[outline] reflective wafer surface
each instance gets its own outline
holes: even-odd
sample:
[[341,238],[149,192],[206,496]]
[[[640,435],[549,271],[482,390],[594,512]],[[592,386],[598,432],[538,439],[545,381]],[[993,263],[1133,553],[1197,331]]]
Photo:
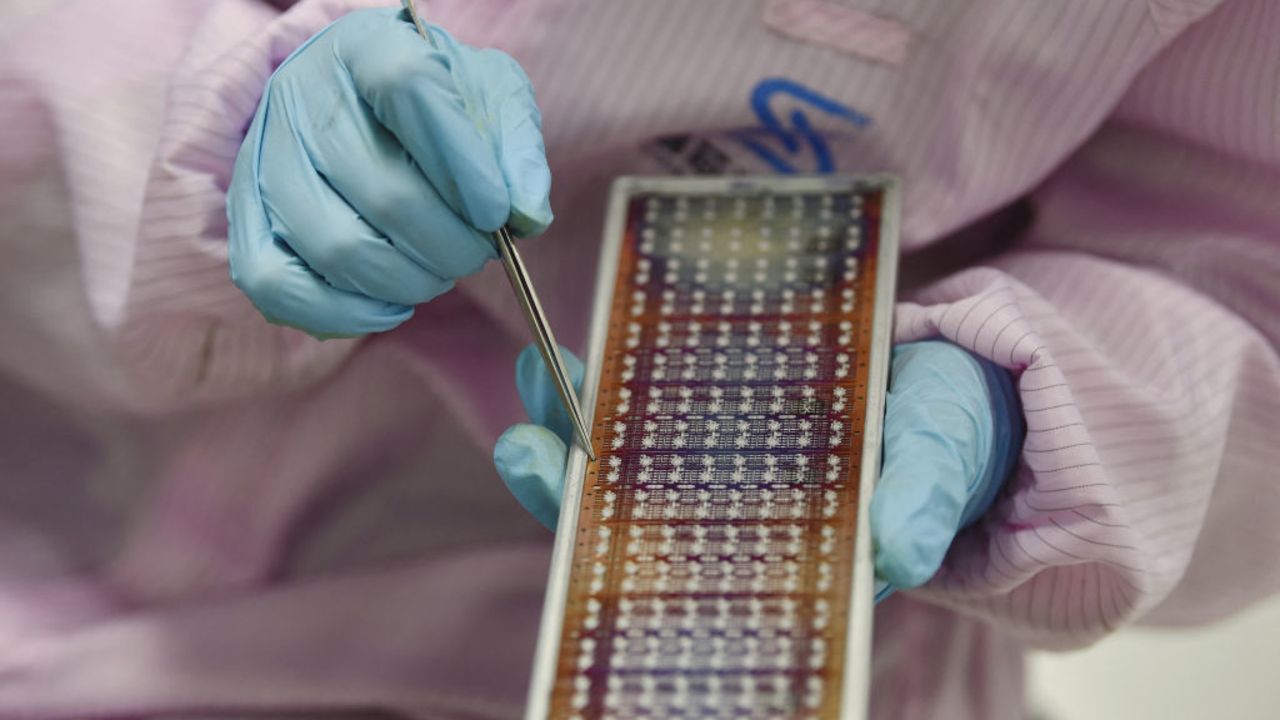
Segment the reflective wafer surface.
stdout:
[[592,430],[599,461],[587,466],[551,702],[552,718],[835,717],[839,709],[852,574],[860,465],[883,188],[871,186],[843,192],[712,194],[643,193],[628,204]]

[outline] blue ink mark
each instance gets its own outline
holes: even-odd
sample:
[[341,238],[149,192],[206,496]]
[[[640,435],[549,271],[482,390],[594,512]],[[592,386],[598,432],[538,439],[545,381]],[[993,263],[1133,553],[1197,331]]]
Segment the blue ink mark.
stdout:
[[[733,133],[732,137],[767,163],[778,173],[791,174],[803,171],[791,161],[800,158],[806,147],[812,154],[816,168],[810,172],[831,173],[837,169],[828,143],[813,126],[803,109],[794,109],[789,116],[790,126],[786,125],[769,104],[777,96],[789,97],[843,120],[860,129],[872,124],[871,118],[839,102],[787,78],[766,78],[760,82],[752,92],[751,105],[761,124],[761,128]],[[780,143],[790,157],[785,157],[760,139],[761,135]]]

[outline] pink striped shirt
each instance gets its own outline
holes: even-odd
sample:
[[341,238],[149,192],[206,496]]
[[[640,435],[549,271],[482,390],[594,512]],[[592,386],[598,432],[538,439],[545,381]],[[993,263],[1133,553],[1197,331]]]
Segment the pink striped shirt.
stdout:
[[[1269,0],[837,0],[645,0],[436,0],[428,15],[469,42],[507,49],[528,69],[543,109],[558,221],[526,254],[565,344],[583,346],[588,283],[608,178],[632,172],[892,171],[903,177],[907,288],[896,318],[899,339],[944,336],[1015,371],[1028,431],[1019,470],[986,518],[960,536],[935,580],[878,608],[872,709],[878,718],[1018,718],[1022,647],[1079,648],[1133,622],[1185,625],[1218,619],[1272,594],[1280,583],[1280,448],[1268,434],[1280,421],[1280,44],[1280,6]],[[510,717],[521,705],[546,566],[546,540],[500,488],[487,459],[497,433],[521,416],[507,377],[525,330],[494,266],[391,333],[365,342],[319,341],[265,323],[226,278],[224,194],[234,156],[265,79],[286,54],[330,20],[368,1],[303,0],[282,13],[250,0],[72,0],[0,31],[0,228],[8,257],[0,270],[0,568],[0,718],[179,717],[384,709],[430,717]]]

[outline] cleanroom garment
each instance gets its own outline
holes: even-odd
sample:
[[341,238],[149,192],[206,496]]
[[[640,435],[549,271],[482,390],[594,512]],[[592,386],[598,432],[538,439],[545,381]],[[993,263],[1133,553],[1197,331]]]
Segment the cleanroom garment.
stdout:
[[[1021,647],[1081,647],[1135,621],[1181,626],[1218,619],[1272,594],[1280,583],[1280,447],[1271,436],[1280,419],[1280,6],[1270,0],[847,0],[644,0],[455,0],[427,3],[426,15],[468,43],[504,48],[528,70],[543,112],[557,222],[524,251],[562,343],[582,350],[607,184],[622,173],[894,172],[904,179],[904,274],[933,280],[905,291],[895,319],[899,340],[944,337],[1014,370],[1028,432],[1018,470],[987,515],[958,538],[935,580],[878,607],[872,699],[876,717],[1020,718]],[[306,0],[286,9],[248,0],[84,0],[9,19],[0,31],[0,398],[0,718],[281,716],[378,708],[425,717],[513,717],[523,704],[551,539],[505,495],[488,457],[500,430],[521,418],[511,365],[528,336],[500,269],[492,264],[385,336],[321,342],[266,322],[227,278],[225,192],[237,150],[271,69],[323,25],[366,2]],[[1027,223],[988,222],[947,241],[945,237],[1026,196]]]

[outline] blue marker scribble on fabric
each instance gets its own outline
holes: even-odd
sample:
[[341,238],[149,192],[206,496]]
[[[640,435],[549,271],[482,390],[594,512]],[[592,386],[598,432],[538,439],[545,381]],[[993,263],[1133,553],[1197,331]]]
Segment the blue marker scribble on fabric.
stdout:
[[[761,124],[761,128],[735,132],[733,137],[780,173],[789,174],[800,172],[831,173],[837,169],[827,140],[813,126],[803,109],[793,109],[789,116],[790,126],[786,125],[771,106],[771,101],[778,97],[789,97],[815,109],[846,121],[855,128],[861,129],[871,124],[871,118],[839,102],[787,78],[766,78],[757,85],[751,96],[751,105]],[[801,158],[805,149],[811,151],[815,167],[808,169],[797,167],[792,160]],[[789,157],[785,157],[764,141],[764,137],[780,143]]]

